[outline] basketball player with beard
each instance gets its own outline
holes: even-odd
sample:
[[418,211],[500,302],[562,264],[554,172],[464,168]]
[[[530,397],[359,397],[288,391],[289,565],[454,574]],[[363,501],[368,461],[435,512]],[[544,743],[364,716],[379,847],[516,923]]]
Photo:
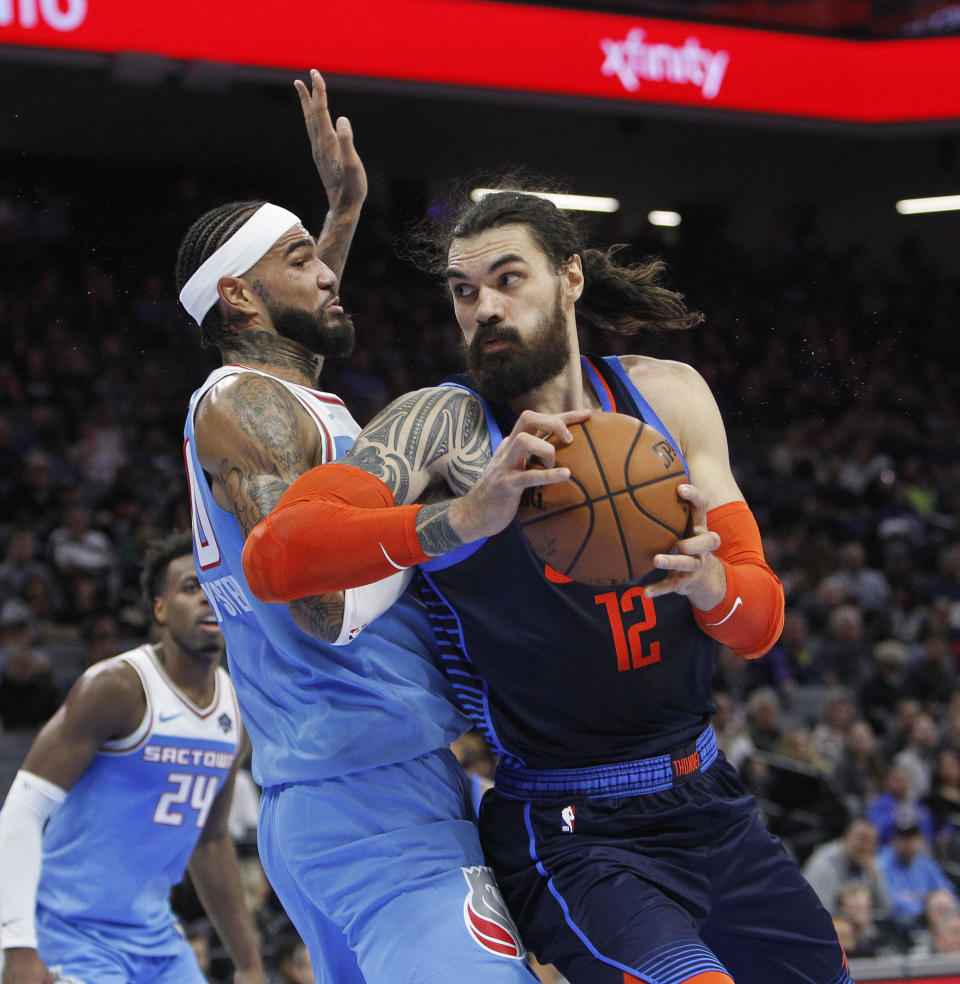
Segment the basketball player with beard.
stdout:
[[[579,354],[577,327],[580,320],[623,333],[687,328],[699,320],[660,280],[660,261],[620,266],[609,253],[585,248],[571,220],[541,197],[504,190],[470,204],[432,239],[434,268],[446,282],[463,336],[469,375],[398,399],[365,428],[346,461],[307,471],[248,537],[243,562],[252,591],[276,602],[368,581],[419,564],[442,665],[464,708],[500,758],[494,787],[482,800],[480,820],[483,847],[528,946],[574,984],[842,984],[850,979],[831,919],[780,843],[768,834],[755,804],[715,746],[710,682],[721,642],[745,658],[763,656],[781,632],[784,604],[782,586],[764,560],[759,529],[731,472],[725,430],[716,402],[701,376],[688,365],[637,355],[595,358]],[[514,519],[523,489],[568,478],[545,434],[570,442],[569,426],[597,409],[639,416],[667,437],[691,476],[679,492],[691,505],[691,528],[672,553],[655,557],[656,570],[642,581],[600,589],[572,582],[536,559]],[[526,470],[531,454],[547,469]]]
[[294,600],[289,605],[261,603],[246,587],[240,558],[246,537],[299,475],[345,454],[360,429],[338,396],[318,389],[325,357],[346,355],[353,349],[354,327],[338,301],[338,283],[367,184],[346,120],[330,122],[322,77],[314,71],[311,90],[297,84],[314,154],[330,204],[324,230],[316,241],[295,214],[268,202],[238,202],[214,209],[196,220],[181,244],[176,268],[181,301],[208,341],[219,347],[223,362],[193,394],[185,428],[185,456],[192,497],[197,574],[226,637],[229,667],[252,745],[252,772],[262,791],[257,842],[266,874],[310,953],[317,980],[327,984],[417,984],[454,979],[465,984],[531,984],[535,979],[482,854],[462,770],[447,746],[469,727],[432,660],[433,636],[421,601],[407,591],[404,574],[377,585]]

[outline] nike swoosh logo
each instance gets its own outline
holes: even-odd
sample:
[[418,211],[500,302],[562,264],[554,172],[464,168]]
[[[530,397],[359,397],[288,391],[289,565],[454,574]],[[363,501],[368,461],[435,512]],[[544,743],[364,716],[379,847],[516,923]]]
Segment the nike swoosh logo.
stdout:
[[400,570],[404,570],[408,569],[405,566],[397,564],[389,555],[384,547],[382,543],[379,543],[380,548],[385,558],[395,569]]
[[736,611],[743,603],[741,597],[738,595],[731,609],[724,618],[714,623],[706,623],[711,627],[720,626],[730,619]]
[[179,717],[181,712],[177,712],[172,714],[160,714],[158,717],[159,722],[164,723]]

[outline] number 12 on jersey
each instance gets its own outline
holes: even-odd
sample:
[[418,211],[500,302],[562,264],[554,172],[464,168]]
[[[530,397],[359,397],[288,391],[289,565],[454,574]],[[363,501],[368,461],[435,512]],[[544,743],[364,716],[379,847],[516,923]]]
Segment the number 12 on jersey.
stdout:
[[[656,623],[656,614],[653,600],[645,596],[642,588],[636,587],[625,591],[620,597],[616,591],[595,595],[595,604],[605,606],[613,638],[617,660],[618,671],[623,672],[631,669],[640,668],[660,661],[660,641],[652,641],[649,645],[649,652],[644,654],[641,633],[653,627]],[[636,598],[641,600],[644,617],[642,621],[633,623],[628,627],[624,626],[623,613],[633,612]]]

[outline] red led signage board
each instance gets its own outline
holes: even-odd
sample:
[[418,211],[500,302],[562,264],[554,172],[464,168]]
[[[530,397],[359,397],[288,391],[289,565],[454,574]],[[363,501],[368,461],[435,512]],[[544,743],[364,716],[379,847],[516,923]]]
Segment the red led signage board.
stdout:
[[960,38],[858,41],[482,0],[317,0],[287,6],[243,0],[0,0],[0,44],[111,53],[140,52],[181,60],[198,60],[298,70],[314,66],[329,74],[704,109],[873,124],[960,119]]

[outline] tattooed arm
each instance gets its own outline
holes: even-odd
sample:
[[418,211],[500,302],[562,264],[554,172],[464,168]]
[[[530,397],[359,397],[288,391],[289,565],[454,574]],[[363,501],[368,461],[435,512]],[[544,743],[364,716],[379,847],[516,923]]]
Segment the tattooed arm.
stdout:
[[294,82],[299,96],[314,161],[327,195],[329,208],[317,244],[317,254],[336,275],[341,279],[352,240],[367,191],[367,180],[363,164],[353,144],[352,128],[345,117],[338,118],[335,129],[329,113],[324,79],[314,68],[311,72],[311,91],[300,79]]
[[[322,451],[317,430],[298,401],[281,384],[249,372],[228,377],[211,389],[198,408],[195,420],[198,458],[208,476],[216,503],[235,516],[245,538],[260,520],[271,511],[294,479],[321,462]],[[340,633],[344,604],[342,591],[294,600],[286,604],[300,629],[324,641],[334,641]]]
[[459,388],[437,387],[412,393],[398,399],[374,418],[357,439],[346,461],[380,478],[390,489],[397,505],[430,500],[417,516],[417,533],[425,552],[436,555],[455,549],[464,542],[451,526],[448,514],[453,501],[449,495],[464,496],[478,481],[491,456],[490,441],[481,404],[473,394]]
[[[568,480],[570,469],[554,466],[555,446],[545,438],[551,434],[564,444],[573,440],[568,424],[588,418],[590,410],[551,414],[523,411],[512,430],[493,452],[482,406],[476,396],[456,388],[443,387],[418,391],[394,402],[366,427],[346,459],[310,470],[295,481],[268,516],[249,533],[242,557],[248,586],[259,599],[273,603],[378,582],[407,567],[502,531],[513,519],[524,488]],[[527,470],[530,455],[535,455],[546,467]]]
[[[512,431],[493,453],[482,404],[473,394],[458,388],[441,387],[419,391],[400,398],[374,418],[358,438],[347,461],[379,477],[390,489],[397,505],[426,501],[416,518],[416,532],[424,552],[434,557],[504,529],[513,518],[524,488],[566,480],[569,470],[552,468],[555,448],[543,436],[556,432],[565,444],[573,439],[566,424],[589,417],[589,411],[575,411],[554,415],[523,411]],[[525,465],[534,454],[548,467],[544,471],[528,472]],[[445,487],[454,497],[436,502],[436,486]]]

